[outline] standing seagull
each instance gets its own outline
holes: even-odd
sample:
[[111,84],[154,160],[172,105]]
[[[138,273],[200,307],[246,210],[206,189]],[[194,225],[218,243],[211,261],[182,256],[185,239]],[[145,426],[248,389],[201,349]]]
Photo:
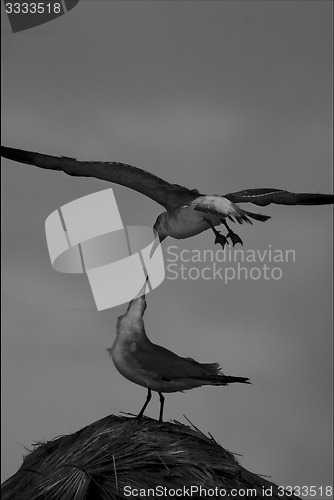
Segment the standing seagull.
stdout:
[[[147,196],[163,206],[167,210],[159,215],[154,225],[154,232],[159,238],[151,251],[152,255],[156,246],[168,236],[178,239],[183,239],[193,236],[211,228],[216,236],[215,243],[219,243],[224,247],[230,238],[233,246],[237,243],[243,243],[239,236],[231,230],[227,223],[226,219],[240,223],[246,222],[252,224],[251,219],[262,221],[268,220],[270,216],[249,212],[240,208],[237,203],[249,202],[261,206],[265,206],[272,203],[286,205],[313,205],[334,204],[334,198],[333,194],[301,193],[294,193],[278,189],[266,188],[250,189],[224,195],[202,195],[195,189],[189,189],[176,184],[171,184],[142,169],[118,162],[111,162],[79,161],[73,158],[65,157],[58,157],[6,147],[1,147],[1,156],[22,163],[29,164],[42,168],[61,171],[73,176],[93,177],[126,186]],[[228,231],[225,237],[215,227],[223,223]]]
[[163,347],[152,343],[148,338],[145,332],[143,317],[146,307],[145,294],[131,301],[125,314],[119,317],[117,325],[117,337],[112,348],[108,350],[118,371],[127,379],[148,389],[148,393],[145,403],[138,415],[138,420],[142,417],[151,397],[151,390],[158,392],[160,400],[159,422],[163,417],[164,397],[162,393],[182,391],[205,385],[227,385],[234,382],[250,384],[249,379],[242,377],[225,376],[220,371],[218,363],[202,364],[190,358],[183,358]]

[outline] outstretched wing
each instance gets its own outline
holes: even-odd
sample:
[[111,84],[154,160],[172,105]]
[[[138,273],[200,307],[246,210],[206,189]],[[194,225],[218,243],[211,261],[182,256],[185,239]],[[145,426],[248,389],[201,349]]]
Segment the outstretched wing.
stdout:
[[223,196],[234,203],[238,203],[249,202],[261,206],[265,206],[270,204],[295,205],[313,205],[334,204],[334,195],[330,194],[306,193],[295,193],[279,189],[263,188],[258,188],[256,189],[250,189],[228,194]]
[[166,208],[167,210],[178,207],[193,200],[199,194],[197,190],[190,190],[179,185],[171,184],[152,174],[142,169],[121,163],[115,162],[79,161],[74,158],[64,157],[57,157],[1,146],[1,156],[18,162],[28,164],[47,169],[62,171],[69,175],[75,176],[92,177],[122,185],[141,193],[147,196]]

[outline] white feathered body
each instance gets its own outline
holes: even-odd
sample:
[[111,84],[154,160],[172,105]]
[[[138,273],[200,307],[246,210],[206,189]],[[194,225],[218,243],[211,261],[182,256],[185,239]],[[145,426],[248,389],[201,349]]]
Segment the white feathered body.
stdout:
[[162,216],[164,226],[162,232],[176,239],[184,239],[198,234],[210,228],[209,220],[213,226],[219,226],[226,217],[233,217],[240,218],[244,211],[224,197],[219,195],[208,195],[198,197],[189,204],[166,212]]

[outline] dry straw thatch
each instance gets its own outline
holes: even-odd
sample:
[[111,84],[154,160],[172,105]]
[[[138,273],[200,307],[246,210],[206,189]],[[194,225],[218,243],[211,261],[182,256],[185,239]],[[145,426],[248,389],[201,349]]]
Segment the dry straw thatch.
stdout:
[[[45,443],[38,443],[36,449],[24,458],[23,464],[19,470],[1,486],[1,500],[104,500],[130,498],[226,498],[232,490],[240,492],[233,499],[267,499],[298,498],[292,495],[278,496],[277,487],[263,478],[249,472],[238,463],[233,454],[225,450],[211,437],[205,436],[199,429],[174,422],[161,423],[146,417],[140,420],[110,415],[70,435],[60,437]],[[194,490],[192,496],[188,496],[191,486],[202,487],[202,495]],[[272,488],[272,494],[264,496],[262,488]]]

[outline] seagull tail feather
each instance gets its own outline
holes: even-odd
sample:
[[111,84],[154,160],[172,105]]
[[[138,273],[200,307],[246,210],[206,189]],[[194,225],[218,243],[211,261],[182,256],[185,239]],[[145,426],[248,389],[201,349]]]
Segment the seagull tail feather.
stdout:
[[[220,385],[224,386],[228,385],[232,383],[238,383],[251,384],[251,383],[247,377],[241,377],[229,376],[221,374],[212,375],[208,374],[205,375],[205,374],[200,377],[201,382],[205,384],[205,383],[211,385]],[[208,382],[203,382],[206,381]]]
[[[243,219],[247,221],[245,222],[250,222],[250,223],[252,222],[246,219],[249,217],[252,219],[259,221],[264,222],[271,218],[270,216],[265,215],[257,213],[250,212],[248,211],[242,210],[243,215],[246,217]],[[240,207],[239,210],[241,210]]]
[[203,377],[203,379],[211,380],[210,381],[211,385],[220,385],[224,386],[228,385],[232,383],[237,383],[252,384],[249,380],[249,378],[243,377],[228,376],[224,375],[220,375]]
[[226,384],[235,383],[240,383],[251,384],[251,382],[249,380],[249,378],[243,377],[228,376],[224,376],[225,382]]

